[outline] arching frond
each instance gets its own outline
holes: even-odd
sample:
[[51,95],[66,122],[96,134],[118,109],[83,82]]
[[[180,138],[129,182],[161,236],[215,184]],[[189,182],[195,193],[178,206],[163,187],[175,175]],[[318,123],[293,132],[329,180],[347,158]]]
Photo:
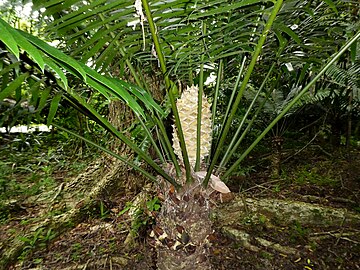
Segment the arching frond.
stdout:
[[[212,63],[224,57],[235,58],[240,54],[253,50],[253,45],[248,41],[256,39],[257,33],[252,30],[262,27],[266,19],[267,6],[266,1],[253,0],[230,3],[226,1],[186,1],[182,0],[162,1],[151,2],[151,8],[164,54],[170,71],[173,76],[187,79],[190,70],[195,71],[203,61]],[[37,8],[47,8],[44,14],[48,19],[47,30],[52,39],[60,39],[65,41],[71,55],[81,59],[85,63],[90,63],[99,70],[106,71],[110,67],[118,70],[125,66],[127,60],[137,61],[144,68],[156,70],[158,65],[157,57],[154,51],[146,18],[142,18],[136,11],[133,1],[122,1],[92,0],[86,1],[37,1]],[[204,40],[206,40],[204,60],[200,59],[200,48],[204,48]],[[206,36],[201,31],[201,22],[208,26]]]

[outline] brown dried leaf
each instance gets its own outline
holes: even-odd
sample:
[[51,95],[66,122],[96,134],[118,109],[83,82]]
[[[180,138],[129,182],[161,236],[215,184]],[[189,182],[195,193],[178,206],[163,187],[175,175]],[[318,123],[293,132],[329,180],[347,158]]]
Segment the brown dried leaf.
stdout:
[[[210,187],[217,191],[221,193],[228,193],[232,192],[230,190],[223,181],[220,180],[220,178],[212,174],[211,173],[210,182]],[[202,180],[204,179],[207,173],[206,171],[198,171],[200,172],[195,172],[195,176],[196,175]]]

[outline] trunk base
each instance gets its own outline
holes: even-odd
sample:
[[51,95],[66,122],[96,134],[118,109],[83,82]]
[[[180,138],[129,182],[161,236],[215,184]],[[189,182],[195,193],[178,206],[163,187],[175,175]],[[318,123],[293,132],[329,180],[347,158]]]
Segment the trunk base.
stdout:
[[157,252],[158,257],[157,266],[159,270],[181,270],[193,270],[198,269],[204,270],[211,269],[211,265],[208,257],[210,244],[207,237],[212,233],[212,224],[209,216],[210,212],[210,205],[206,191],[199,182],[196,181],[185,185],[182,190],[178,191],[170,190],[165,193],[165,199],[163,203],[161,212],[157,218],[157,224],[154,228],[152,234],[156,240]]

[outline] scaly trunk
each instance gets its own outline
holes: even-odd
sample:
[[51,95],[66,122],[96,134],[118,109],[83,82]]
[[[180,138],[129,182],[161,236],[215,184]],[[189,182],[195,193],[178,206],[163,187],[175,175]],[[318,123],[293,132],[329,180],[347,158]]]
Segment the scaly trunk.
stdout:
[[210,207],[208,197],[200,182],[196,181],[190,184],[186,184],[181,190],[177,191],[170,189],[164,194],[164,200],[161,212],[157,218],[157,221],[152,233],[156,239],[157,249],[157,266],[159,270],[197,270],[195,269],[204,270],[211,269],[211,265],[208,256],[209,250],[209,242],[207,238],[212,232],[212,224],[210,220]]
[[349,96],[348,104],[347,119],[347,125],[346,142],[346,146],[349,151],[351,140],[352,122],[352,114],[353,96],[353,91],[350,91]]
[[272,138],[272,150],[273,152],[271,160],[271,165],[272,177],[277,178],[279,177],[281,172],[282,152],[282,148],[284,140],[281,136],[276,136]]

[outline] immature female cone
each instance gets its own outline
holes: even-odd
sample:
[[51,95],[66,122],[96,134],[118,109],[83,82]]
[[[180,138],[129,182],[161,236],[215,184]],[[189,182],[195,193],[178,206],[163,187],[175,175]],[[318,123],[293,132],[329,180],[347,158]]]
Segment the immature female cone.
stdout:
[[[190,165],[194,168],[196,160],[197,142],[197,126],[198,104],[198,92],[199,90],[197,86],[190,86],[182,94],[181,98],[177,100],[177,107],[185,141],[186,147],[188,153]],[[202,99],[201,122],[200,156],[200,162],[208,155],[210,151],[212,135],[211,122],[211,117],[210,104],[207,100],[206,96],[203,93]],[[182,154],[176,128],[173,124],[173,146],[175,154],[178,156],[179,160],[182,160]]]

